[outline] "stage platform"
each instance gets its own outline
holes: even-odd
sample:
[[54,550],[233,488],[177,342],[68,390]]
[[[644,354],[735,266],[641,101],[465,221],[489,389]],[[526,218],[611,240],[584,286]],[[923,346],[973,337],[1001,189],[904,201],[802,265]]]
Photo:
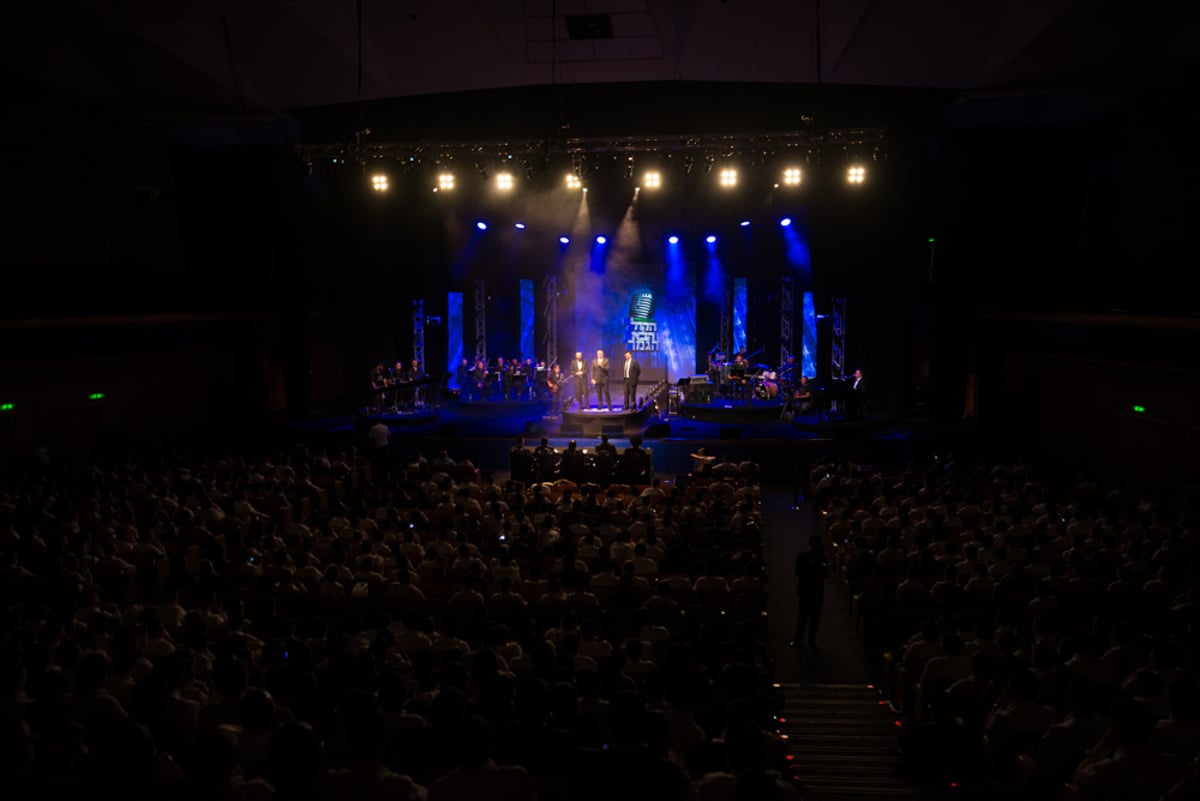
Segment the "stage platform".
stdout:
[[296,434],[315,446],[344,448],[352,444],[365,451],[367,430],[380,418],[391,428],[393,448],[399,453],[418,451],[431,455],[442,449],[471,457],[479,466],[499,470],[507,469],[507,454],[515,437],[523,436],[533,445],[543,437],[560,450],[575,439],[581,447],[590,447],[605,433],[618,448],[628,447],[631,438],[640,437],[654,452],[655,469],[666,474],[690,471],[694,465],[689,455],[702,446],[711,456],[758,461],[771,475],[790,478],[799,467],[817,456],[835,454],[840,458],[865,458],[884,449],[906,460],[912,456],[913,443],[929,425],[922,419],[878,414],[861,421],[803,415],[781,420],[781,405],[760,401],[738,406],[721,400],[709,405],[686,405],[677,411],[657,412],[653,407],[634,413],[571,409],[564,413],[544,402],[512,401],[480,402],[454,402],[417,414],[374,416],[363,413],[317,418],[290,426]]

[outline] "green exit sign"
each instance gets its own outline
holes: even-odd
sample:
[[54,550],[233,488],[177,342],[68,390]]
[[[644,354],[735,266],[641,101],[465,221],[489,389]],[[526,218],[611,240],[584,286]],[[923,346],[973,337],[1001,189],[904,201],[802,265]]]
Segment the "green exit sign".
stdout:
[[1138,413],[1146,413],[1146,407],[1141,405],[1133,405],[1132,408],[1133,412]]
[[89,395],[87,399],[94,401],[103,400],[105,396],[103,392],[94,392]]
[[8,411],[12,411],[16,408],[14,403],[2,403],[0,406],[0,411],[6,412]]

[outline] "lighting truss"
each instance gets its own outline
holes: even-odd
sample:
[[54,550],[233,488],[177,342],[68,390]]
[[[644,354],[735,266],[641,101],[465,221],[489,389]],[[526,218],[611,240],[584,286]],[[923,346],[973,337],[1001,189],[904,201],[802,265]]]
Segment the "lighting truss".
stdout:
[[570,156],[573,161],[590,156],[604,155],[665,153],[712,154],[751,162],[772,160],[792,153],[818,157],[823,153],[861,153],[865,158],[878,157],[886,148],[886,130],[882,128],[815,128],[803,131],[721,135],[706,134],[540,139],[481,140],[376,142],[357,135],[352,141],[297,145],[294,151],[296,157],[307,163],[322,159],[336,159],[340,163],[365,165],[374,160],[391,160],[411,169],[426,164],[439,164],[451,159],[466,164],[491,160],[504,161],[517,158],[530,159],[532,164],[544,164],[550,156]]

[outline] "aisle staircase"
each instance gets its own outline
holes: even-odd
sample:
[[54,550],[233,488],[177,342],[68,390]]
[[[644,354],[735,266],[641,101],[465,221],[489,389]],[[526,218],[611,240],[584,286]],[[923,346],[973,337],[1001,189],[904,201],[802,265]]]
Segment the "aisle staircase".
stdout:
[[809,801],[855,801],[859,799],[923,799],[923,794],[904,780],[893,776],[897,763],[896,718],[880,691],[867,685],[809,684],[782,684],[785,702],[778,729],[787,739],[793,773],[809,792]]

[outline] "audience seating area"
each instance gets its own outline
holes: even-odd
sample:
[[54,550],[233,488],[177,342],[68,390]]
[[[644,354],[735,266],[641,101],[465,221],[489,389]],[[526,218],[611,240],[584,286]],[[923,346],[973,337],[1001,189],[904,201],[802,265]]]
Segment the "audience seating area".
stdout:
[[876,657],[886,693],[896,711],[905,770],[925,786],[968,797],[1076,799],[1169,799],[1198,797],[1196,757],[1200,750],[1200,687],[1198,683],[1196,506],[1187,501],[1170,513],[1143,498],[1093,483],[1079,483],[1058,497],[1021,465],[988,467],[943,460],[919,467],[888,471],[851,463],[814,464],[811,476],[816,507],[852,609],[852,622],[864,653]]
[[6,796],[234,799],[690,799],[795,798],[774,726],[781,700],[764,649],[765,610],[758,487],[742,475],[709,476],[676,483],[610,484],[496,482],[465,460],[414,455],[399,469],[346,454],[312,454],[299,447],[286,454],[99,465],[82,476],[47,472],[6,487],[0,496],[3,709],[0,713]]

